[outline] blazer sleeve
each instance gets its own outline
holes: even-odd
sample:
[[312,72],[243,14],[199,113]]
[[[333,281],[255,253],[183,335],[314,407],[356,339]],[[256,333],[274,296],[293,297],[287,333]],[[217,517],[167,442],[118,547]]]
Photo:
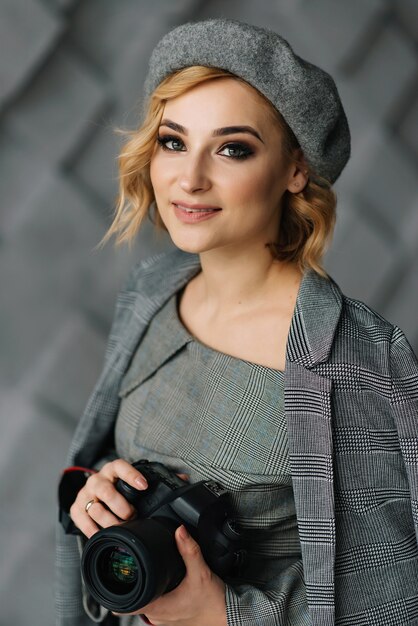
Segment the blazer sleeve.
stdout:
[[[128,316],[130,291],[135,287],[141,267],[140,262],[132,268],[117,297],[112,323],[106,346],[104,361],[101,373],[74,434],[66,462],[67,466],[78,465],[99,469],[107,460],[111,460],[116,456],[112,449],[112,442],[104,442],[101,436],[95,443],[93,452],[89,452],[81,444],[87,432],[94,431],[92,427],[93,420],[96,415],[105,413],[104,408],[108,407],[109,419],[116,410],[115,393],[112,389],[117,386],[118,374],[108,378],[105,386],[103,376],[108,366],[109,357],[114,349]],[[92,626],[100,621],[103,613],[98,605],[92,602],[82,585],[80,569],[80,546],[77,537],[66,534],[57,519],[56,526],[56,567],[55,588],[56,626]],[[109,613],[102,622],[103,626],[118,623],[119,619]],[[113,385],[108,388],[110,378]]]
[[401,451],[407,474],[410,488],[412,513],[418,544],[418,360],[404,334],[399,328],[395,327],[392,334],[390,350],[391,384],[391,404],[398,433]]
[[310,624],[303,571],[302,559],[299,559],[269,582],[268,588],[261,590],[254,586],[246,584],[240,585],[226,585],[226,607],[228,626],[281,626],[285,624]]

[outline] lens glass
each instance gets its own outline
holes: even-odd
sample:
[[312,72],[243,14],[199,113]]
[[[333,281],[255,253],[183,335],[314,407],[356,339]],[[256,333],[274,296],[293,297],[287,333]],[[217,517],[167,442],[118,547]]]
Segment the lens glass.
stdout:
[[101,554],[98,565],[98,574],[103,585],[110,591],[117,594],[125,594],[130,592],[134,587],[138,580],[138,566],[135,557],[127,550],[119,546],[113,546],[105,549]]

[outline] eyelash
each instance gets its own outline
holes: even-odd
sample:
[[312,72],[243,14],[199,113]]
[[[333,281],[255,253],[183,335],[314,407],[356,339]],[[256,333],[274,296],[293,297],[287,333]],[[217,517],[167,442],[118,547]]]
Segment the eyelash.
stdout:
[[[247,158],[253,154],[253,151],[245,144],[236,142],[232,142],[224,145],[221,149],[222,150],[229,148],[239,149],[242,153],[240,156],[235,156],[221,155],[228,158],[236,160],[243,160]],[[157,141],[163,150],[170,152],[179,152],[183,150],[176,150],[172,148],[168,148],[167,145],[170,141],[177,142],[184,145],[182,140],[178,137],[169,135],[161,136],[157,136]]]

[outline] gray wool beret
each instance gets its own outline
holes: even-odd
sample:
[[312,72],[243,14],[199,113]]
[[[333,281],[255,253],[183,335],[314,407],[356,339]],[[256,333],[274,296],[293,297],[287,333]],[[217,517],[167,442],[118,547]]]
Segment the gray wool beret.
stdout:
[[350,134],[346,116],[334,81],[328,73],[295,54],[288,42],[274,31],[229,19],[208,19],[200,22],[188,22],[173,29],[162,38],[153,50],[144,87],[146,101],[162,80],[172,73],[183,68],[195,65],[214,67],[226,70],[242,78],[265,96],[282,115],[294,133],[312,170],[332,183],[337,179],[350,156]]

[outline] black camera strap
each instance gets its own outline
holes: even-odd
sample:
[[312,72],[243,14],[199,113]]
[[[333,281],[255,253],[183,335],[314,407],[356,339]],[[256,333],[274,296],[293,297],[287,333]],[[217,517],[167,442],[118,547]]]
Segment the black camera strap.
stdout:
[[85,484],[87,480],[92,474],[96,473],[96,470],[76,466],[64,468],[58,488],[59,514],[59,520],[64,529],[66,534],[78,535],[81,533],[74,524],[69,513],[71,507],[76,498],[78,493]]

